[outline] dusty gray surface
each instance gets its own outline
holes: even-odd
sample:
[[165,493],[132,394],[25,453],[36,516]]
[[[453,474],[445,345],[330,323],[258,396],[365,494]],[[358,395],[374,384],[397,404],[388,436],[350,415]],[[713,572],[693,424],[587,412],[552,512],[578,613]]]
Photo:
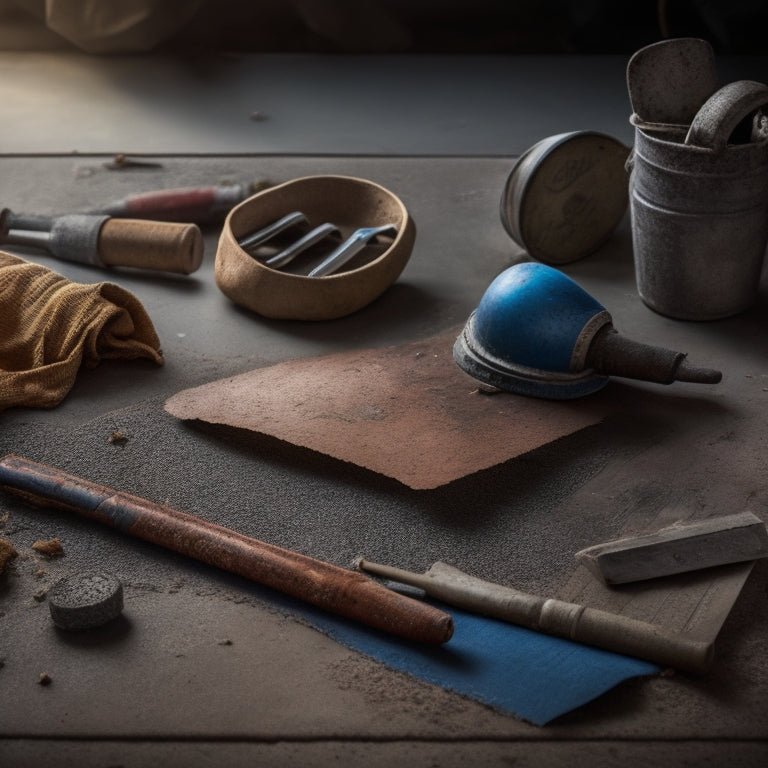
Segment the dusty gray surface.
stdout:
[[[693,743],[585,740],[574,743],[522,739],[514,742],[471,739],[451,742],[414,741],[378,742],[329,741],[265,744],[206,742],[135,743],[116,740],[96,743],[47,742],[32,753],[27,743],[12,741],[4,743],[4,755],[13,763],[19,759],[45,760],[55,754],[61,763],[115,765],[134,768],[161,763],[169,768],[196,766],[244,765],[272,766],[301,765],[309,768],[320,768],[330,765],[354,765],[363,763],[374,768],[389,768],[395,764],[414,766],[430,765],[445,768],[462,768],[468,764],[528,768],[609,768],[624,762],[641,768],[662,764],[717,768],[723,761],[721,747],[715,740]],[[749,768],[764,764],[765,750],[763,744],[752,742],[729,742],[727,750],[727,764],[736,768]]]
[[[0,186],[6,206],[41,212],[82,207],[144,188],[264,174],[279,180],[319,171],[371,177],[399,194],[415,217],[418,233],[413,257],[399,282],[375,304],[344,320],[315,324],[268,322],[235,308],[212,284],[212,261],[217,233],[209,233],[204,268],[188,280],[115,272],[110,276],[137,294],[155,322],[166,354],[165,367],[112,362],[81,375],[66,402],[52,412],[18,409],[0,414],[0,454],[18,453],[230,526],[247,534],[347,566],[358,554],[418,571],[441,558],[483,577],[553,594],[567,584],[575,551],[680,506],[708,515],[751,509],[765,519],[768,488],[765,445],[768,384],[764,331],[768,320],[768,292],[764,281],[758,306],[739,318],[702,325],[672,321],[650,312],[635,296],[627,222],[602,251],[565,269],[605,305],[626,334],[686,351],[693,362],[722,368],[725,380],[717,386],[611,383],[602,395],[621,406],[616,417],[530,454],[431,492],[417,492],[356,467],[253,435],[180,423],[162,411],[165,398],[184,388],[291,358],[418,339],[462,323],[491,279],[518,254],[498,221],[498,199],[512,159],[163,158],[163,170],[127,173],[104,171],[99,158],[0,159]],[[715,668],[703,678],[685,675],[631,681],[542,730],[384,668],[289,617],[266,590],[64,514],[34,510],[4,495],[0,514],[9,514],[0,532],[22,553],[0,583],[0,647],[2,695],[0,746],[15,766],[55,751],[83,765],[139,765],[160,757],[189,765],[303,762],[309,765],[352,762],[454,765],[470,755],[489,764],[554,765],[621,762],[714,765],[726,754],[733,765],[763,765],[768,737],[765,716],[768,566],[758,563],[721,634]],[[59,575],[96,563],[110,568],[126,582],[124,620],[86,638],[64,637],[51,626],[43,593]],[[40,256],[37,260],[78,281],[101,280],[105,275]],[[61,537],[66,555],[49,561],[29,549],[35,538]],[[108,439],[118,429],[128,441],[114,444]],[[37,683],[43,670],[51,676],[51,686]]]
[[[182,58],[157,55],[90,57],[81,53],[0,52],[4,117],[0,127],[0,148],[11,153],[117,152],[175,154],[288,154],[505,156],[520,154],[543,137],[573,130],[601,130],[629,144],[632,140],[625,72],[627,57],[616,55],[579,56],[501,55],[446,56],[436,55],[325,56],[314,54],[239,54]],[[768,62],[760,56],[732,55],[719,57],[716,66],[722,83],[738,79],[768,81]]]
[[[95,59],[81,54],[2,52],[0,58],[3,100],[7,118],[0,127],[0,145],[6,153],[56,152],[207,153],[223,154],[268,153],[455,155],[519,154],[541,137],[566,130],[588,128],[619,131],[627,141],[631,140],[622,56],[573,57],[565,67],[558,57],[528,56],[326,56],[309,54],[219,55],[184,60],[165,56],[110,56]],[[581,108],[586,98],[595,106],[588,125]],[[52,132],[48,114],[54,117],[56,130]],[[538,79],[531,79],[532,67],[538,71]]]

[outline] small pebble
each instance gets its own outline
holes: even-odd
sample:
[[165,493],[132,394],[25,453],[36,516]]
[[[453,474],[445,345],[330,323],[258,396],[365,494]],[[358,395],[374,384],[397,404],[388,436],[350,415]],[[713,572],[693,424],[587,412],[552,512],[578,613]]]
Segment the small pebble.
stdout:
[[50,557],[55,557],[62,556],[64,553],[63,547],[60,539],[57,538],[53,538],[49,540],[36,540],[32,545],[32,549]]
[[17,556],[17,553],[10,541],[0,538],[0,574],[2,574],[6,566],[11,560]]
[[109,443],[117,445],[121,447],[124,447],[128,441],[128,437],[121,431],[117,430],[110,435],[109,439]]
[[123,586],[116,577],[105,573],[87,573],[65,578],[56,584],[48,595],[51,616],[55,625],[61,629],[72,631],[77,631],[94,628],[103,625],[120,615],[123,608]]

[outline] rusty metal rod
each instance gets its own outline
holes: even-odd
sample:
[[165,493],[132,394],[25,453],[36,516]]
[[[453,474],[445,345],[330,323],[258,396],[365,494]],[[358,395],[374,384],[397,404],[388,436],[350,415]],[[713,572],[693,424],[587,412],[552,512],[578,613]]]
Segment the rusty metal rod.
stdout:
[[226,528],[133,495],[113,490],[46,465],[8,454],[0,462],[0,486],[33,502],[73,511],[129,534],[247,578],[322,608],[383,631],[426,644],[439,645],[449,640],[453,632],[453,622],[451,616],[429,605],[389,590],[362,574],[248,537]]

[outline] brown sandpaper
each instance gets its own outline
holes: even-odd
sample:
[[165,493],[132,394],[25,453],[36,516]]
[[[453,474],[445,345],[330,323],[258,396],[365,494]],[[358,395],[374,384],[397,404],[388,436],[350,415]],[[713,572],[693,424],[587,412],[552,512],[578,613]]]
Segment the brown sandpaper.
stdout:
[[202,421],[255,431],[362,466],[393,478],[414,489],[431,489],[518,456],[602,420],[609,406],[594,398],[555,402],[502,393],[486,394],[453,362],[452,349],[455,334],[394,347],[360,350],[289,361],[183,391],[166,401],[166,410],[179,419]]

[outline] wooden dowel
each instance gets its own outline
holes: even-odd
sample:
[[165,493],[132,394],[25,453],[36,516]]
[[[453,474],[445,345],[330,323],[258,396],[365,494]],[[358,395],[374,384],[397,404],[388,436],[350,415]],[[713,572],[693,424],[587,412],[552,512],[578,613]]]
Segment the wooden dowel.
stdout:
[[103,225],[99,234],[98,251],[102,264],[109,266],[124,266],[189,274],[196,271],[201,265],[203,253],[203,241],[200,229],[194,224],[110,218]]

